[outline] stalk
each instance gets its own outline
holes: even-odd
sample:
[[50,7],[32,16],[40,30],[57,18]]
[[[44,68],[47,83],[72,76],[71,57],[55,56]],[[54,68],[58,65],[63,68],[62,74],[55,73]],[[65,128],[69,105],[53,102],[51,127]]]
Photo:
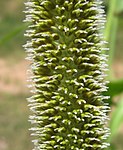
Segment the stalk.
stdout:
[[106,64],[106,55],[102,54],[102,51],[105,50],[104,45],[105,42],[101,33],[101,31],[104,26],[105,19],[103,15],[104,12],[100,0],[29,0],[26,4],[26,21],[31,22],[25,35],[29,37],[29,40],[25,46],[25,48],[28,53],[28,58],[32,60],[31,69],[33,76],[31,77],[33,84],[33,96],[28,100],[30,104],[29,105],[33,113],[30,117],[30,120],[33,125],[31,134],[35,136],[34,145],[34,150],[97,150],[106,149],[109,145],[106,141],[109,134],[109,130],[106,124],[108,118],[107,115],[108,107],[103,101],[108,98],[101,93],[107,90],[105,78]]
[[119,9],[118,3],[120,2],[117,0],[110,0],[109,5],[109,10],[107,16],[107,21],[105,31],[105,38],[106,40],[109,44],[109,54],[108,65],[110,69],[109,71],[109,75],[108,76],[111,81],[114,77],[113,78],[113,73],[112,66],[115,54],[116,40],[117,31],[118,27],[119,19],[117,14],[115,13],[119,12],[118,7]]

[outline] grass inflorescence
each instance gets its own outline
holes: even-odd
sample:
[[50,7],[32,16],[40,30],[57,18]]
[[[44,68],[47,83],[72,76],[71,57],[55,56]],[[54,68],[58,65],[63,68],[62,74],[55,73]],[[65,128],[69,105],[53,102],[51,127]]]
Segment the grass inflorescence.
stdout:
[[106,57],[103,52],[105,42],[101,33],[104,26],[105,19],[103,9],[100,0],[29,0],[26,4],[26,21],[31,23],[25,35],[30,39],[25,46],[28,53],[28,57],[32,62],[31,69],[33,73],[32,79],[34,88],[33,91],[33,95],[29,100],[29,106],[33,113],[30,117],[30,121],[35,125],[31,129],[35,138],[34,143],[35,147],[34,150],[55,150],[53,149],[62,150],[98,150],[107,148],[109,144],[105,142],[108,136],[109,130],[106,126],[108,106],[103,101],[108,98],[101,93],[107,90],[105,78],[106,64]]

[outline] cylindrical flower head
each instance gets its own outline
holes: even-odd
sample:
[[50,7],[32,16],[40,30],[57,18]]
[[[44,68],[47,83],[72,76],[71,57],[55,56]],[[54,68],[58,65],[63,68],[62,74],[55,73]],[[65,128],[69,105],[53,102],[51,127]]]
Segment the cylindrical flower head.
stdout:
[[34,145],[34,150],[99,150],[107,148],[109,144],[105,141],[107,138],[110,130],[106,127],[108,106],[103,102],[107,97],[103,96],[101,92],[106,91],[105,71],[106,69],[106,62],[105,64],[106,57],[103,52],[105,42],[101,33],[105,21],[103,9],[100,0],[29,0],[26,4],[26,21],[30,23],[29,28],[26,32],[26,36],[28,36],[29,40],[25,46],[28,53],[28,58],[32,61],[31,68],[33,75],[31,78],[34,86],[33,95],[29,100],[30,104],[29,105],[33,113],[30,117],[31,122],[34,124],[31,130],[34,132],[31,134],[35,136]]

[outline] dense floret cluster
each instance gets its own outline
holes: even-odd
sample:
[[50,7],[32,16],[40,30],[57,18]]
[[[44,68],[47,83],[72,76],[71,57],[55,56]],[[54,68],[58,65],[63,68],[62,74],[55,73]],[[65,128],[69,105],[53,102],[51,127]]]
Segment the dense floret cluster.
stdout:
[[104,102],[107,97],[102,95],[102,91],[106,91],[106,82],[104,81],[106,66],[107,68],[105,61],[106,57],[103,53],[105,42],[101,33],[105,20],[100,0],[29,0],[26,4],[26,21],[30,23],[25,35],[29,37],[29,40],[25,46],[25,48],[28,53],[28,57],[32,63],[31,68],[33,75],[31,78],[34,86],[33,95],[29,100],[30,104],[29,103],[30,108],[33,112],[33,115],[29,117],[34,126],[31,130],[33,131],[32,135],[34,135],[36,140],[34,140],[35,150],[99,150],[104,149],[109,145],[105,141],[108,135],[108,129],[105,124],[107,120],[107,114],[108,108]]

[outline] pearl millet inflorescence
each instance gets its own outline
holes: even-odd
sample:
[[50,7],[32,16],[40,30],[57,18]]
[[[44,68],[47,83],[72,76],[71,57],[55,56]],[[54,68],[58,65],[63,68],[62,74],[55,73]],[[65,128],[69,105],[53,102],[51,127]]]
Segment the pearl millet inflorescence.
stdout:
[[102,92],[106,91],[105,71],[107,66],[105,62],[106,58],[103,52],[105,42],[101,33],[102,28],[103,29],[105,20],[100,0],[28,0],[26,3],[26,21],[30,23],[25,35],[28,36],[29,40],[25,46],[25,48],[28,53],[28,58],[31,59],[31,68],[33,75],[31,78],[34,86],[33,95],[29,100],[29,106],[33,113],[29,120],[34,124],[31,129],[32,133],[35,137],[34,144],[34,150],[100,150],[108,147],[108,143],[105,142],[109,133],[109,129],[106,127],[108,106],[103,102],[107,97],[102,95]]

